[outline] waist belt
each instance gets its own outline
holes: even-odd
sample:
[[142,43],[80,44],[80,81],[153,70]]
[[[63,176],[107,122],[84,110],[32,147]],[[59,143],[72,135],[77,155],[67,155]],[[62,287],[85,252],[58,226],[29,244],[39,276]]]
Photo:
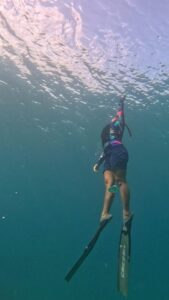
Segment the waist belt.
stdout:
[[105,143],[103,148],[105,149],[107,146],[112,145],[112,146],[122,144],[122,142],[117,140],[113,140],[115,141],[109,141]]

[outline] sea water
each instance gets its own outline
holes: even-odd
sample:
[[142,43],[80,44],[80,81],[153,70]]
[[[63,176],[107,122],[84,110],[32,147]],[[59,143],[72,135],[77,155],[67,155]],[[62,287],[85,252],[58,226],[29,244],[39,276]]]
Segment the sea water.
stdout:
[[121,227],[121,204],[118,192],[112,208],[113,220],[105,229],[91,254],[68,284],[64,279],[66,273],[79,256],[97,228],[101,210],[104,191],[102,169],[97,175],[91,170],[101,152],[100,132],[115,113],[120,95],[126,94],[125,108],[126,120],[132,132],[132,138],[125,132],[124,143],[129,152],[128,179],[131,192],[131,208],[134,213],[132,232],[132,249],[130,269],[128,300],[139,300],[169,300],[169,195],[169,151],[169,84],[168,19],[169,5],[168,1],[122,0],[83,0],[38,0],[2,0],[0,4],[0,172],[0,300],[101,300],[122,299],[117,290],[117,268],[118,246]]

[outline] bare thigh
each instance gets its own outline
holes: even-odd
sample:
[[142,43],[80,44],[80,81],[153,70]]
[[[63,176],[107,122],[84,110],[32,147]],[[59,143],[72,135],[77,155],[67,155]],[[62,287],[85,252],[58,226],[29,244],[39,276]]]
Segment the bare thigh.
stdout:
[[114,183],[115,185],[115,180],[116,182],[115,177],[115,173],[110,170],[106,170],[104,173],[104,179],[106,187],[109,187],[113,185]]
[[114,176],[114,181],[115,179],[116,184],[120,185],[121,183],[126,182],[126,170],[123,170],[119,169],[113,172]]

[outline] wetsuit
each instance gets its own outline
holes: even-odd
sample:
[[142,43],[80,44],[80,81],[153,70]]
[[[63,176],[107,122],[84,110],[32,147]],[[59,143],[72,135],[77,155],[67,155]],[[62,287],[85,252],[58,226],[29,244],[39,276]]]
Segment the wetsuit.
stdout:
[[122,139],[124,131],[125,124],[124,115],[124,102],[120,101],[118,110],[115,117],[112,119],[111,123],[103,128],[101,136],[103,148],[104,150],[102,154],[101,154],[97,163],[98,167],[104,162],[103,171],[110,170],[114,171],[118,169],[126,170],[127,166],[128,158],[128,153],[126,149],[122,143]]

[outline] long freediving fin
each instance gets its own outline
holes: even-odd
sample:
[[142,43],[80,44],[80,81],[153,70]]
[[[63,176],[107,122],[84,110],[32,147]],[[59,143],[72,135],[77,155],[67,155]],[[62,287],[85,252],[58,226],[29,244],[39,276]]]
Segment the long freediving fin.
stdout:
[[133,215],[132,215],[130,219],[126,225],[124,226],[123,226],[120,237],[119,249],[118,264],[118,275],[117,280],[118,290],[123,296],[127,296],[128,292],[128,286],[129,268],[131,252],[131,227]]
[[111,219],[107,220],[106,220],[100,223],[99,227],[93,237],[87,245],[84,250],[82,254],[69,271],[65,277],[65,279],[68,283],[70,281],[73,276],[90,253],[94,247],[100,235],[100,234],[110,220]]

